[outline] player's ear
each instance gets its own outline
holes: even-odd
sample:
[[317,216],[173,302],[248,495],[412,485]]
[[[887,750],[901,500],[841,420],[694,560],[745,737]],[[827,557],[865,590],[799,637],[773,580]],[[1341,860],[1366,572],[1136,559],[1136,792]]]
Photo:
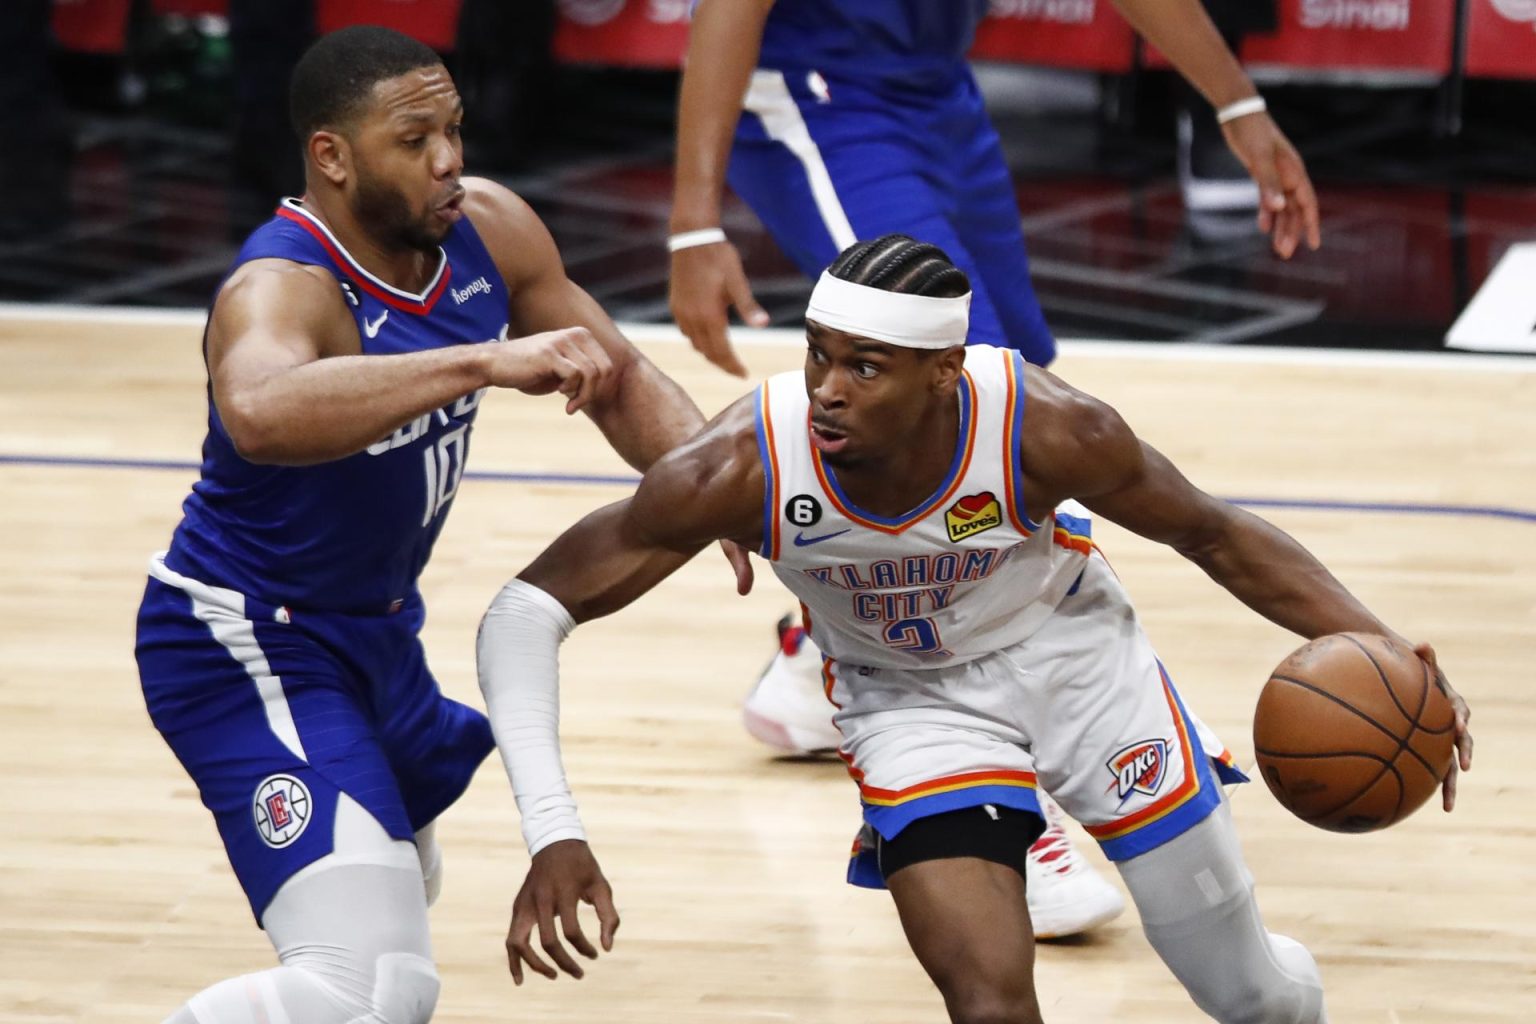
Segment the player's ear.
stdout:
[[965,349],[963,345],[957,345],[934,353],[932,363],[932,388],[934,392],[943,394],[954,390],[963,371],[965,359]]
[[326,179],[338,187],[343,186],[350,176],[351,154],[349,145],[345,137],[338,132],[319,130],[310,135],[306,148],[309,159]]

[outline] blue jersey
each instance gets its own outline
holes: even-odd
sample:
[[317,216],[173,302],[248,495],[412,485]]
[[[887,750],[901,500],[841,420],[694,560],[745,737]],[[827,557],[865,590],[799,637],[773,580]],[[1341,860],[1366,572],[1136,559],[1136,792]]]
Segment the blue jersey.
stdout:
[[[279,606],[365,614],[391,612],[415,601],[417,577],[425,566],[463,473],[472,423],[483,391],[472,393],[420,417],[354,455],[314,466],[294,467],[252,464],[236,452],[209,390],[209,430],[204,444],[201,476],[187,500],[165,564],[177,573]],[[505,339],[509,328],[509,295],[496,266],[467,217],[460,220],[441,245],[438,270],[422,293],[412,294],[386,284],[355,262],[328,229],[296,200],[285,199],[273,218],[250,235],[230,271],[254,259],[275,258],[322,267],[333,273],[355,319],[364,355],[404,353]]]
[[856,79],[919,87],[927,81],[949,77],[963,67],[977,27],[988,7],[987,0],[778,0],[771,9],[764,28],[760,66],[782,70],[812,69]]

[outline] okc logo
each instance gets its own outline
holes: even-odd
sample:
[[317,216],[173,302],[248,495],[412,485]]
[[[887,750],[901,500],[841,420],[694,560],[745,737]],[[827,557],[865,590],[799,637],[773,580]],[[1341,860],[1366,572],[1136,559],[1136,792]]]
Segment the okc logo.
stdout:
[[1519,22],[1524,21],[1533,23],[1533,28],[1536,28],[1536,0],[1490,0],[1495,11],[1509,20]]
[[1139,742],[1126,747],[1114,755],[1105,764],[1114,779],[1106,791],[1115,790],[1122,803],[1134,793],[1155,796],[1166,776],[1167,756],[1167,745],[1165,740],[1156,739]]
[[308,790],[300,780],[288,775],[279,774],[267,777],[257,786],[253,806],[254,819],[262,839],[270,848],[282,848],[292,843],[303,833],[311,816],[312,802]]

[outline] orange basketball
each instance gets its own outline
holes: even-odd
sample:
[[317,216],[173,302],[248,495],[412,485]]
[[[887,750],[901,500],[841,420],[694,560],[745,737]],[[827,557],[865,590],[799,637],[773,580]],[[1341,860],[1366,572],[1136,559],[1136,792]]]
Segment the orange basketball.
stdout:
[[1337,832],[1363,832],[1387,828],[1413,812],[1434,794],[1450,769],[1454,755],[1454,710],[1426,664],[1402,643],[1374,634],[1343,633],[1320,637],[1299,648],[1276,667],[1260,695],[1254,721],[1254,740],[1259,770],[1273,795],[1296,816],[1318,827]]

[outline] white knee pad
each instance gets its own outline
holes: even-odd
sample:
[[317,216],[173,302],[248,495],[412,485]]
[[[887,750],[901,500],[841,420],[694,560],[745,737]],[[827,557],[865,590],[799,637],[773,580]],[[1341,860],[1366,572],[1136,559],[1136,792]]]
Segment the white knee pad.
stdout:
[[434,964],[430,959],[407,953],[393,953],[380,956],[376,962],[372,1015],[357,1018],[355,1024],[427,1024],[433,1014],[440,989],[440,980]]
[[1268,933],[1263,926],[1227,808],[1223,805],[1193,829],[1158,848],[1118,865],[1141,914],[1147,939],[1201,1009],[1222,1024],[1327,1024],[1318,969],[1308,950],[1293,940]]
[[433,1014],[441,985],[431,955],[422,866],[415,843],[392,839],[367,811],[343,794],[337,809],[334,851],[297,873],[281,887],[263,913],[262,922],[282,964],[277,968],[221,982],[194,997],[168,1024],[426,1024]]
[[1303,946],[1285,937],[1264,932],[1252,896],[1225,906],[1204,910],[1175,926],[1143,925],[1148,940],[1203,1012],[1222,1024],[1325,1024],[1320,976],[1311,955]]

